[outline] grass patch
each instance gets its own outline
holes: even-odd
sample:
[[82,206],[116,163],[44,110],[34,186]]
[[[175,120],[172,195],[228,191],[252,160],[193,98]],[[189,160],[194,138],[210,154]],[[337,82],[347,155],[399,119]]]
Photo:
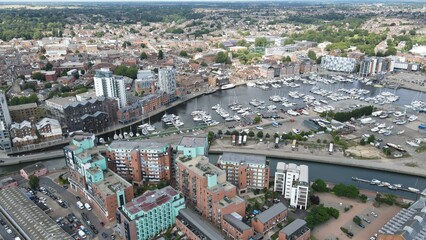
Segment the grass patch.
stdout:
[[416,149],[416,153],[420,153],[426,151],[426,144],[422,144],[419,148]]

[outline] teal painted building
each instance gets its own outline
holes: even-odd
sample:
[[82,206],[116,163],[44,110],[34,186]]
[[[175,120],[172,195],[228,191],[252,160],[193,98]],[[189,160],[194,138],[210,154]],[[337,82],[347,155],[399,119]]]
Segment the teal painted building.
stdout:
[[127,240],[140,240],[151,239],[168,228],[174,225],[176,216],[178,215],[179,210],[185,208],[185,204],[184,199],[176,190],[169,186],[158,190],[156,190],[147,192],[129,202],[117,210],[116,217],[120,235]]
[[191,156],[193,159],[197,156],[206,156],[208,153],[208,141],[207,137],[201,136],[183,136],[180,141],[180,142],[177,146],[177,151],[182,154],[186,156]]

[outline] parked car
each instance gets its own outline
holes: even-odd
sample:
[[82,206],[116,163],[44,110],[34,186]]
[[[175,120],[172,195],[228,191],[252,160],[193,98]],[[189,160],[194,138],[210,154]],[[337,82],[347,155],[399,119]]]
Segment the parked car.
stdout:
[[371,215],[375,217],[379,217],[378,216],[375,212],[371,212]]
[[362,217],[362,220],[368,223],[371,223],[371,221],[364,217],[363,219]]

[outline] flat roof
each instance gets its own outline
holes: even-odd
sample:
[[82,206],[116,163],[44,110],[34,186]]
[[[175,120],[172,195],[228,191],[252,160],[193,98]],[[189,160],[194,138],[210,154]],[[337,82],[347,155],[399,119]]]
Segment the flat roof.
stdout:
[[104,180],[98,183],[94,184],[99,188],[100,192],[104,194],[105,195],[111,195],[116,193],[117,191],[122,190],[132,185],[128,182],[112,171],[108,169],[104,172]]
[[8,106],[9,110],[9,111],[22,110],[32,108],[36,108],[37,106],[37,104],[35,103],[26,103],[28,104],[23,104],[12,106]]
[[301,219],[295,219],[294,221],[282,229],[280,232],[283,232],[288,236],[292,235],[297,231],[302,228],[306,226],[306,221]]
[[265,211],[261,213],[257,216],[256,217],[260,222],[265,223],[272,219],[273,218],[278,215],[282,212],[287,210],[287,207],[281,202],[274,205]]
[[13,219],[14,225],[16,225],[23,230],[30,239],[45,240],[52,240],[63,239],[70,240],[74,239],[60,227],[46,214],[35,204],[30,200],[27,197],[19,188],[12,188],[8,189],[0,190],[0,209],[4,214]]
[[31,173],[31,174],[36,171],[47,167],[42,163],[40,162],[37,163],[33,164],[23,168],[23,170],[27,173]]
[[266,163],[266,156],[249,154],[245,154],[228,152],[224,152],[221,158],[221,161],[226,162],[228,162],[240,164],[242,163],[247,164],[252,164],[265,165]]
[[220,240],[225,239],[219,230],[218,230],[208,222],[199,215],[192,210],[188,208],[184,208],[179,211],[179,215],[181,215],[193,226],[204,235],[209,239],[214,240]]
[[154,150],[158,150],[170,145],[166,143],[156,142],[150,141],[113,141],[109,146],[110,148],[115,149],[132,149],[130,150],[136,149],[147,150],[149,149]]
[[226,214],[225,216],[224,214],[224,219],[231,225],[237,229],[241,232],[245,232],[243,231],[247,230],[251,228],[246,224],[232,215],[230,214]]
[[191,147],[206,147],[207,137],[203,136],[183,136],[180,141],[178,145],[180,146]]
[[178,192],[170,186],[163,187],[165,188],[145,192],[143,195],[133,199],[129,202],[125,204],[124,208],[128,210],[131,214],[135,214],[141,211],[147,212],[158,206],[160,206],[168,201],[178,194]]
[[180,162],[195,173],[200,176],[202,176],[206,174],[215,174],[219,176],[226,174],[223,170],[210,163],[208,158],[204,156],[197,156],[194,158],[189,158],[185,156],[181,155],[179,155],[177,159],[178,162]]

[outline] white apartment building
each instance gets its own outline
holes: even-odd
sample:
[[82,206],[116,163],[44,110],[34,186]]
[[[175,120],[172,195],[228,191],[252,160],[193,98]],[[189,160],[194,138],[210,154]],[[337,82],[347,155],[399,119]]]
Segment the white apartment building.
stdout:
[[124,108],[127,104],[127,100],[125,84],[124,78],[114,76],[111,71],[107,68],[102,68],[95,73],[94,81],[96,96],[100,96],[109,97],[117,99],[119,104],[119,108]]
[[10,126],[12,122],[7,103],[6,97],[4,93],[0,92],[0,150],[10,150],[11,146],[11,142],[9,132],[9,126]]
[[332,71],[341,72],[345,72],[350,73],[355,71],[356,65],[356,59],[345,57],[338,57],[326,55],[327,56],[322,57],[321,62],[321,67],[328,70]]
[[166,67],[168,68],[163,68],[159,69],[158,73],[159,75],[159,84],[160,90],[169,94],[175,94],[176,92],[176,71],[173,67],[169,66]]
[[293,163],[287,164],[282,162],[278,162],[276,170],[274,184],[274,191],[279,192],[286,198],[290,200],[290,206],[297,208],[303,209],[307,208],[309,188],[309,171],[308,166],[304,165],[299,166]]

